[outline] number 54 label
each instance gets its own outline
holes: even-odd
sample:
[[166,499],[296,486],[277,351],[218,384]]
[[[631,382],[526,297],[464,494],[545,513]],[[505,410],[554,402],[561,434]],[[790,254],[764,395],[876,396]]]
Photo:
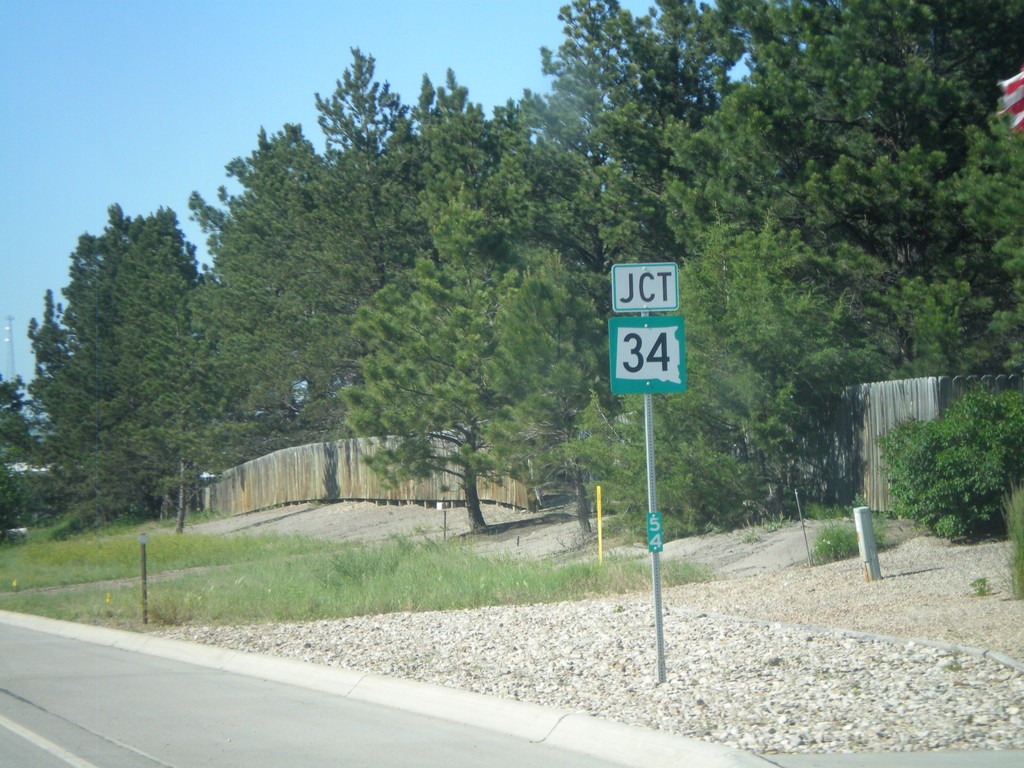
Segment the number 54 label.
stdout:
[[686,388],[684,322],[680,316],[650,316],[646,317],[610,318],[609,323],[611,391],[616,394],[683,392]]
[[663,552],[664,538],[662,524],[662,517],[660,512],[654,511],[648,513],[647,518],[647,531],[649,552]]

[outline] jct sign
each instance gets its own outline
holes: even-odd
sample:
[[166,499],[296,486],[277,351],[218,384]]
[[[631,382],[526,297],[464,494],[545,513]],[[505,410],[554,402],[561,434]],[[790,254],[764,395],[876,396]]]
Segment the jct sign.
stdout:
[[678,269],[676,263],[657,263],[655,264],[621,264],[612,266],[613,310],[618,313],[639,312],[659,312],[674,311],[678,309]]
[[609,319],[610,363],[610,390],[616,394],[643,394],[648,488],[648,545],[651,553],[659,684],[666,680],[661,599],[660,554],[663,544],[661,516],[657,510],[652,409],[652,393],[685,392],[686,383],[684,325],[682,316],[650,316],[651,312],[674,312],[679,306],[677,265],[673,263],[625,264],[612,266],[613,309],[617,313],[640,313],[640,317],[614,317]]

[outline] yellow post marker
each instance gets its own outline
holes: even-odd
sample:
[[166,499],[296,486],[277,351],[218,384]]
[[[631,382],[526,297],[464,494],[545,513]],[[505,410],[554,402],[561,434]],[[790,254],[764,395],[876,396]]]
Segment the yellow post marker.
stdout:
[[596,486],[596,493],[597,517],[598,541],[599,564],[603,564],[603,552],[602,517],[602,491],[601,486]]

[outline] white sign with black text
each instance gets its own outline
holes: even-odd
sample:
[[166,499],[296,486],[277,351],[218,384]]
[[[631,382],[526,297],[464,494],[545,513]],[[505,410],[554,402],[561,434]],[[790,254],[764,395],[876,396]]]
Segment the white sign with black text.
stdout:
[[669,312],[677,310],[679,306],[678,279],[678,266],[674,263],[657,263],[653,264],[618,264],[612,266],[613,310],[618,313],[641,312]]

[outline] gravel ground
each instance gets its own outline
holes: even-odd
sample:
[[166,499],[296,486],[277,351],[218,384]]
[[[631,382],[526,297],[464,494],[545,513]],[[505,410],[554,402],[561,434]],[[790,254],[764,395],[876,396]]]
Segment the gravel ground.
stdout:
[[[849,561],[811,568],[801,567],[664,590],[664,628],[667,681],[657,686],[655,640],[649,594],[560,604],[498,607],[466,611],[384,615],[315,623],[232,627],[187,627],[161,632],[166,636],[404,678],[572,710],[763,753],[1024,749],[1024,666],[1013,660],[1024,660],[1024,602],[1008,599],[1008,544],[952,545],[920,536],[880,555],[883,581],[865,584],[859,562]],[[977,597],[974,581],[985,577],[994,594]]]

